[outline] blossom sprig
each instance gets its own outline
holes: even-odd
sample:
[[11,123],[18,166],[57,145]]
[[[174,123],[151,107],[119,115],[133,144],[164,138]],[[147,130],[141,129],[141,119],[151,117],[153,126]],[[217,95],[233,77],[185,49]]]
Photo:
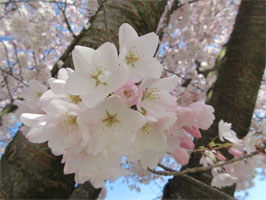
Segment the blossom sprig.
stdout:
[[[207,168],[212,170],[213,179],[210,185],[220,188],[232,185],[236,183],[236,189],[240,190],[248,188],[249,186],[253,184],[253,180],[252,171],[258,167],[266,169],[266,136],[265,125],[262,125],[261,132],[252,131],[246,135],[243,139],[238,139],[236,132],[231,129],[232,125],[221,120],[218,125],[219,133],[219,138],[224,144],[219,144],[211,142],[212,145],[208,146],[208,149],[202,148],[204,151],[203,155],[200,160],[200,164]],[[219,149],[226,149],[234,158],[227,160],[221,153],[217,151]]]
[[[177,163],[184,165],[188,163],[189,157],[188,149],[194,149],[193,137],[197,138],[202,137],[199,129],[208,130],[214,119],[213,108],[201,102],[196,102],[184,107],[178,106],[173,92],[177,85],[177,77],[161,77],[163,68],[159,61],[154,57],[159,41],[158,36],[154,33],[139,36],[129,24],[122,24],[119,30],[119,54],[114,44],[107,42],[96,49],[80,46],[76,46],[72,53],[75,70],[67,68],[60,69],[57,79],[52,78],[48,81],[50,89],[45,92],[43,86],[36,82],[36,87],[29,87],[28,93],[25,97],[25,104],[30,107],[31,102],[35,102],[34,111],[24,112],[21,116],[21,121],[30,128],[25,134],[29,141],[36,143],[47,142],[54,155],[63,155],[62,163],[65,163],[64,174],[74,173],[76,183],[83,183],[88,180],[96,187],[102,187],[106,180],[115,180],[119,177],[135,171],[140,172],[141,167],[145,172],[149,168],[154,168],[169,151]],[[125,168],[121,167],[121,159],[125,157],[130,164],[138,167]]]
[[[246,189],[249,185],[253,183],[252,180],[253,179],[252,172],[254,169],[259,167],[265,169],[266,167],[266,133],[265,124],[261,126],[261,131],[257,133],[255,132],[250,132],[247,136],[242,139],[239,139],[236,134],[231,128],[232,125],[221,120],[218,125],[219,131],[219,137],[222,142],[227,141],[226,143],[216,143],[212,141],[206,146],[208,147],[201,146],[197,149],[190,150],[189,152],[199,152],[203,154],[200,160],[200,164],[204,166],[200,167],[187,168],[179,171],[160,163],[157,165],[164,170],[159,170],[148,168],[150,172],[158,175],[169,176],[182,176],[187,174],[203,172],[211,170],[213,177],[211,184],[213,186],[220,188],[236,184],[236,189],[241,190]],[[227,150],[234,158],[227,160],[225,156],[219,151],[220,149]]]

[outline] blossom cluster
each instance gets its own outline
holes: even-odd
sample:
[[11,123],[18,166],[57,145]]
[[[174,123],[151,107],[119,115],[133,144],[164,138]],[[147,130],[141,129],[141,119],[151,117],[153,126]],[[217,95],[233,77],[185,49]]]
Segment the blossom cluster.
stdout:
[[[178,87],[177,95],[178,101],[184,105],[187,105],[195,101],[204,100],[206,99],[206,93],[213,85],[217,77],[215,66],[217,60],[222,54],[223,50],[223,46],[228,40],[233,27],[238,10],[241,1],[237,0],[231,1],[210,1],[206,0],[196,1],[192,3],[187,0],[180,0],[179,3],[180,7],[171,14],[169,24],[166,24],[164,30],[164,36],[161,40],[163,52],[158,55],[163,61],[163,63],[168,72],[177,74],[179,78],[179,83],[182,87]],[[169,1],[173,3],[174,1]]]
[[26,86],[31,79],[36,79],[45,84],[50,76],[53,65],[58,62],[58,59],[77,34],[79,34],[83,28],[87,28],[90,26],[89,21],[90,17],[95,14],[99,6],[97,0],[88,0],[84,1],[80,0],[67,0],[65,1],[1,1],[0,8],[0,66],[1,70],[0,83],[1,81],[0,90],[1,95],[0,102],[0,108],[4,107],[7,103],[16,98],[21,91],[22,86]]
[[201,102],[197,102],[184,107],[178,106],[175,97],[171,92],[175,89],[177,82],[177,77],[169,77],[161,78],[163,68],[159,61],[154,57],[158,44],[158,35],[151,33],[141,36],[128,24],[122,24],[119,30],[119,55],[114,44],[107,42],[95,50],[91,48],[80,46],[76,46],[72,53],[75,70],[68,68],[60,69],[57,79],[53,78],[49,79],[49,90],[35,80],[31,81],[30,86],[24,97],[25,101],[32,105],[36,105],[35,111],[25,112],[21,115],[21,121],[30,128],[26,135],[29,141],[36,143],[47,142],[54,155],[63,155],[64,174],[75,173],[75,179],[77,183],[83,183],[88,180],[96,187],[102,187],[106,179],[113,180],[130,172],[120,166],[120,160],[126,156],[127,162],[140,166],[144,169],[156,167],[166,153],[170,153],[178,163],[183,165],[188,163],[189,157],[187,149],[194,149],[193,137],[201,137],[200,129],[207,130],[214,120],[213,108]]
[[[218,125],[219,133],[219,137],[220,141],[225,142],[226,140],[225,146],[229,154],[236,158],[239,158],[252,153],[259,151],[259,153],[242,161],[236,162],[226,165],[223,167],[213,168],[212,171],[213,179],[210,185],[220,188],[236,184],[236,190],[243,190],[252,187],[254,184],[253,180],[256,168],[266,169],[266,150],[265,152],[266,144],[266,123],[264,122],[261,127],[259,131],[252,131],[246,135],[243,139],[238,139],[236,132],[231,129],[232,125],[221,120]],[[205,167],[214,165],[220,163],[226,162],[226,158],[218,151],[214,150],[206,150],[201,158],[200,162]]]
[[[74,36],[80,33],[83,28],[87,29],[90,25],[89,20],[96,12],[99,6],[97,0],[88,0],[84,1],[80,0],[67,0],[65,1],[1,1],[0,6],[0,84],[0,111],[2,115],[4,107],[8,107],[8,104],[12,104],[13,100],[20,96],[22,91],[29,86],[32,79],[35,79],[48,86],[47,80],[51,77],[51,69],[56,63],[59,67],[63,62],[58,59],[74,38]],[[4,124],[0,122],[0,152],[4,152],[4,147],[10,142],[13,136],[10,132],[10,127],[16,125],[16,123],[6,123]],[[27,106],[20,101],[15,100],[18,106],[22,105],[21,111]]]

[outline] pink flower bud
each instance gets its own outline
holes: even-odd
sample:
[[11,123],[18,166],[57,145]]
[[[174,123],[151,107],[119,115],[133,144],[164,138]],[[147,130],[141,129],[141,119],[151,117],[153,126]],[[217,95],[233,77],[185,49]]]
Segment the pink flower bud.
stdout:
[[181,142],[180,146],[187,149],[193,149],[195,146],[193,141],[192,138],[186,135],[184,135],[184,136],[180,138]]
[[192,126],[192,128],[185,126],[182,128],[193,136],[197,138],[201,138],[201,134],[199,130],[199,129],[194,126]]
[[179,148],[175,150],[172,154],[172,155],[176,161],[177,162],[182,165],[184,165],[188,164],[189,160],[189,155],[185,149],[183,148]]
[[224,161],[228,160],[220,153],[217,153],[216,156],[219,160]]
[[229,148],[228,152],[232,155],[236,156],[237,157],[241,157],[242,156],[242,152],[237,149],[233,148]]

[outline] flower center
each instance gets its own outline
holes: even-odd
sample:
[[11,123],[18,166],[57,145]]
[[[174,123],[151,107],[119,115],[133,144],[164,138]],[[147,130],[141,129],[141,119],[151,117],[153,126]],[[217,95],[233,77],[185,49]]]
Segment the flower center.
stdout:
[[159,95],[158,97],[158,92],[161,91],[157,88],[153,88],[151,89],[145,88],[144,92],[143,90],[143,95],[142,100],[147,99],[151,101],[154,101],[160,99]]
[[88,155],[87,151],[84,149],[79,153],[82,155]]
[[81,98],[77,95],[69,95],[69,98],[72,103],[77,104],[80,102],[81,102]]
[[38,91],[37,96],[39,99],[42,95],[42,93],[40,92],[39,93]]
[[125,90],[124,93],[124,94],[127,98],[128,99],[132,97],[133,96],[132,91]]
[[148,123],[144,125],[141,130],[142,130],[143,135],[148,136],[149,136],[151,131],[150,128],[149,124]]
[[93,73],[92,71],[92,75],[89,77],[95,80],[95,83],[96,87],[101,84],[105,86],[107,85],[106,80],[108,77],[110,73],[110,72],[108,73],[105,69],[104,67],[99,66]]
[[65,129],[63,130],[68,134],[72,133],[77,131],[78,126],[77,121],[77,116],[71,115],[70,115],[67,113],[65,113],[65,117],[59,124],[59,126],[61,129]]
[[106,113],[106,117],[103,121],[107,127],[112,127],[113,125],[114,124],[119,123],[119,120],[116,119],[117,114],[112,114],[114,115],[110,114],[107,110]]
[[139,56],[138,58],[134,53],[130,52],[129,53],[126,57],[126,62],[128,65],[132,65],[134,68],[134,63],[139,60]]

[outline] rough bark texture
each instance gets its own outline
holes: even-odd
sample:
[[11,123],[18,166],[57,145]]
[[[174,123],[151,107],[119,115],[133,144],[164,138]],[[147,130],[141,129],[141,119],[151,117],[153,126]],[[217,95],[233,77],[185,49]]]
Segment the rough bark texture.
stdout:
[[72,193],[68,199],[72,200],[77,199],[97,199],[98,196],[101,191],[101,188],[98,189],[94,189],[90,182],[86,182],[86,183],[79,185],[78,186]]
[[22,133],[18,133],[6,149],[1,161],[1,199],[32,199],[39,198],[43,199],[46,198],[50,199],[67,198],[74,187],[74,182],[73,175],[69,175],[65,176],[63,173],[63,165],[60,163],[61,157],[56,157],[51,154],[49,149],[46,144],[39,145],[33,144],[27,141],[27,140]]
[[[212,95],[208,103],[214,107],[216,119],[214,123],[208,131],[203,132],[203,137],[196,142],[196,146],[207,144],[218,134],[218,122],[222,119],[227,122],[232,123],[232,129],[238,133],[238,137],[242,137],[247,134],[250,126],[251,120],[255,105],[258,92],[265,67],[265,1],[251,0],[243,0],[240,7],[236,20],[234,28],[226,48],[226,53],[219,64],[218,77],[213,90]],[[210,187],[203,187],[199,191],[196,185],[187,183],[182,177],[175,177],[168,182],[164,189],[163,199],[228,199],[228,195],[224,193],[224,197],[219,195]],[[211,177],[210,173],[192,174],[191,176],[210,186]],[[199,165],[200,154],[194,154],[191,158],[188,167],[194,167]],[[233,196],[234,190],[233,186],[222,190],[227,193]]]
[[[159,21],[165,7],[167,1],[163,0],[129,0],[125,1],[119,0],[107,0],[106,3],[107,16],[107,20],[110,36],[109,35],[110,40],[118,46],[118,29],[122,23],[128,23],[133,26],[139,35],[145,34],[149,32],[155,32]],[[96,16],[91,19],[91,25],[88,30],[83,30],[81,34],[73,41],[69,47],[65,52],[60,59],[64,61],[64,67],[69,67],[74,68],[71,53],[75,45],[87,46],[95,49],[105,42],[106,42],[106,37],[104,13],[101,7]],[[57,73],[58,69],[57,65],[55,65],[52,71],[53,76]]]
[[[72,175],[68,176],[63,176],[63,165],[60,164],[61,157],[56,157],[52,155],[45,144],[36,145],[28,142],[20,132],[8,146],[2,158],[1,165],[1,198],[6,199],[31,199],[68,199],[96,199],[98,195],[99,191],[94,189],[88,182],[84,186],[80,186],[73,191],[74,181]],[[126,22],[132,25],[140,35],[155,31],[166,4],[166,0],[135,0],[131,1],[113,0],[106,0],[107,18],[111,41],[117,45],[118,39],[118,29],[121,24]],[[75,45],[81,45],[96,48],[106,41],[104,18],[102,6],[95,16],[91,20],[91,25],[88,30],[83,30],[81,34],[74,40],[61,57],[60,59],[65,63],[63,67],[73,67],[73,65],[71,53]],[[52,75],[56,76],[58,69],[56,64],[52,71]]]

